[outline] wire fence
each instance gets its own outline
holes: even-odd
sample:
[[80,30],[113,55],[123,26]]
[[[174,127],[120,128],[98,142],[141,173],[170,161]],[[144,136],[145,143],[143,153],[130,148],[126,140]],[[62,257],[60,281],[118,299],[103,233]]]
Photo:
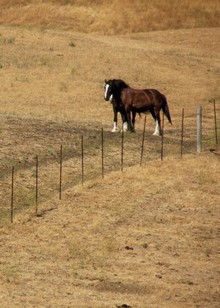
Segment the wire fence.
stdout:
[[[50,151],[32,156],[23,162],[9,166],[3,166],[4,173],[0,179],[0,222],[10,221],[12,224],[17,214],[23,212],[27,209],[32,211],[34,215],[39,215],[44,202],[57,195],[59,200],[62,200],[62,195],[65,190],[81,183],[83,186],[86,181],[99,177],[103,178],[112,171],[121,171],[130,166],[141,166],[152,160],[163,160],[168,156],[175,156],[182,157],[187,154],[204,151],[208,149],[218,149],[220,140],[220,129],[217,117],[219,112],[214,99],[207,108],[198,108],[197,112],[189,114],[182,108],[181,113],[176,119],[176,123],[174,127],[166,127],[164,117],[162,117],[162,133],[161,137],[152,136],[147,129],[147,116],[144,117],[143,129],[133,133],[112,134],[102,128],[93,132],[76,135],[74,138],[75,145],[70,146],[61,144],[52,154]],[[212,104],[213,108],[209,108]]]

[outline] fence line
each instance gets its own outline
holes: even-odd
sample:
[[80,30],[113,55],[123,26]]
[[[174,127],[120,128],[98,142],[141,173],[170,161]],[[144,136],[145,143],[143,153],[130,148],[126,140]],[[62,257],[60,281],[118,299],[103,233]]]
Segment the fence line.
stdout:
[[[165,131],[164,115],[162,115],[162,119],[161,128],[162,132],[161,139],[154,138],[155,145],[158,144],[158,149],[160,144],[160,157],[162,162],[164,159],[164,145],[166,140],[166,146],[173,140]],[[202,131],[203,127],[203,115],[202,108],[198,107],[196,115],[197,117],[197,131],[196,139],[197,145],[197,151],[200,152],[202,151],[202,143],[203,135]],[[15,205],[17,205],[16,201],[17,188],[15,195],[14,188],[15,167],[13,166],[11,170],[11,201],[10,205],[11,207],[10,214],[11,224],[14,220],[14,211]],[[35,170],[35,214],[38,215],[39,197],[39,157],[36,155]],[[99,150],[101,147],[101,175],[104,179],[105,167],[105,157],[104,144],[106,144],[106,134],[104,134],[104,130],[102,127],[101,132],[101,142],[99,137]],[[183,155],[183,151],[185,139],[185,119],[186,117],[184,108],[183,107],[181,118],[181,134],[175,142],[179,143],[179,137],[180,139],[180,152],[181,158]],[[59,199],[61,200],[62,196],[63,186],[63,146],[61,144],[59,154],[59,168],[60,172],[59,183]],[[81,137],[81,182],[83,186],[85,179],[85,153],[84,134]],[[140,156],[140,166],[142,166],[144,158],[144,144],[146,136],[146,115],[144,121],[144,125],[143,130],[141,134],[140,147],[141,151]],[[125,148],[125,136],[122,128],[121,138],[120,165],[120,170],[123,171],[125,162],[124,158]],[[213,108],[214,126],[215,130],[214,134],[216,147],[218,144],[218,138],[217,115],[215,101],[213,103]],[[132,134],[126,136],[135,136],[135,140],[137,140],[138,134],[134,135]],[[126,147],[131,145],[126,141]],[[117,135],[114,135],[114,139],[117,139]],[[175,143],[172,144],[175,148]],[[128,149],[125,150],[128,152]]]

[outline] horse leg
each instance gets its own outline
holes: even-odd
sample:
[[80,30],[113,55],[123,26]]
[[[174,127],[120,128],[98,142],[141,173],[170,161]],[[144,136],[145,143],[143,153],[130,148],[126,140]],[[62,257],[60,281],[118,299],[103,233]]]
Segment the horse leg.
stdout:
[[153,135],[158,136],[162,135],[161,134],[160,122],[157,118],[155,122],[156,123],[155,130],[153,134]]
[[133,129],[135,132],[135,124],[136,112],[134,111],[132,111],[132,123]]
[[117,132],[118,131],[117,124],[117,114],[118,112],[116,107],[113,102],[113,108],[114,116],[113,123],[113,127],[111,131],[112,132]]
[[158,114],[156,114],[156,118],[155,123],[156,121],[155,131],[154,131],[153,135],[160,136],[162,134],[161,125],[160,115],[158,111]]
[[128,125],[127,120],[126,113],[122,113],[121,111],[122,125],[122,131],[126,132],[128,129]]
[[155,110],[152,110],[150,111],[154,119],[156,124],[155,126],[155,130],[153,134],[153,135],[158,136],[162,135],[161,134],[161,125],[160,114],[158,110],[157,109],[155,113]]
[[134,131],[134,130],[131,120],[131,112],[129,108],[126,108],[126,112],[128,125],[128,130],[132,132]]

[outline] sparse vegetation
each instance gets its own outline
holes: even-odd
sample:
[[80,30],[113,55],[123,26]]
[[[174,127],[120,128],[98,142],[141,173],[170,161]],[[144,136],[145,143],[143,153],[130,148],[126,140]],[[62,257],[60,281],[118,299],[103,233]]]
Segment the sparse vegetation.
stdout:
[[74,41],[70,41],[69,46],[72,47],[76,47],[76,45]]
[[0,269],[0,275],[2,275],[5,282],[8,283],[14,282],[18,281],[19,277],[19,275],[17,267],[15,265],[5,264],[1,264]]
[[[213,124],[213,107],[208,100],[216,98],[218,129],[219,125],[219,46],[220,38],[218,1],[193,1],[131,0],[107,2],[103,0],[36,1],[0,0],[0,43],[4,52],[0,56],[2,68],[0,76],[1,92],[0,116],[1,120],[0,175],[0,230],[1,234],[0,263],[1,306],[78,307],[144,307],[164,306],[169,307],[191,306],[219,307],[218,249],[219,245],[218,223],[219,213],[219,153],[215,147]],[[165,154],[164,161],[160,161],[161,140],[151,136],[154,128],[153,120],[148,115],[143,164],[140,169],[140,152],[143,124],[143,117],[137,119],[136,134],[125,134],[124,145],[124,172],[120,171],[121,134],[110,133],[113,117],[111,104],[103,101],[103,82],[105,78],[122,78],[135,87],[155,87],[167,95],[174,126],[169,126],[165,121],[164,150]],[[199,103],[203,106],[204,152],[196,156],[196,109]],[[15,181],[14,190],[15,216],[14,225],[10,224],[11,178],[11,166],[15,165]],[[35,216],[35,155],[39,155],[39,198],[38,217]],[[63,144],[63,199],[59,201],[59,152]],[[184,157],[180,160],[181,109],[185,108]],[[105,178],[101,178],[101,159],[100,138],[101,128],[104,128]],[[83,134],[85,149],[85,184],[81,186],[81,138]],[[171,29],[167,31],[147,32],[148,30]],[[108,37],[99,33],[116,34]],[[200,29],[196,27],[213,27]]]
[[15,37],[12,37],[6,38],[0,35],[0,43],[7,44],[14,44],[15,42]]

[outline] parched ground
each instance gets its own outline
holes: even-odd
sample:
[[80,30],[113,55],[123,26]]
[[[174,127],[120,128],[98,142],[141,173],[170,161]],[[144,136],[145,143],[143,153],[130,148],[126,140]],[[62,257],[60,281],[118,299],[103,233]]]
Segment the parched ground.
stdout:
[[[219,176],[219,151],[215,142],[213,112],[213,98],[216,102],[218,135],[219,144],[219,119],[220,33],[219,28],[163,31],[115,36],[75,33],[69,31],[0,26],[0,73],[1,93],[0,116],[0,294],[1,307],[117,307],[215,307],[219,307]],[[135,134],[125,134],[124,171],[120,172],[121,134],[110,134],[113,116],[111,106],[103,100],[103,82],[105,78],[122,78],[135,87],[146,87],[157,88],[167,96],[174,126],[169,126],[165,120],[164,151],[164,162],[160,161],[161,139],[152,137],[154,126],[153,120],[148,115],[143,164],[140,168],[140,152],[144,117],[137,119],[137,130]],[[196,154],[196,110],[198,105],[203,106],[203,154]],[[15,166],[15,211],[14,224],[10,224],[11,165]],[[38,217],[35,216],[35,156],[39,155],[39,200]],[[63,144],[63,185],[62,200],[59,202],[59,152]],[[104,128],[105,178],[101,178],[100,152],[101,128]],[[81,185],[81,137],[84,136],[85,154],[85,184]],[[181,117],[182,107],[185,111],[183,159],[180,158]]]
[[157,161],[149,163],[142,167],[135,167],[106,176],[104,180],[89,181],[84,187],[78,186],[65,192],[60,202],[55,198],[47,204],[41,204],[46,210],[39,209],[39,216],[35,217],[31,213],[18,216],[13,226],[1,227],[0,283],[1,287],[1,307],[146,307],[218,307],[220,298],[219,289],[219,183],[220,177],[219,156],[212,153],[198,156],[190,156],[181,160],[169,159],[163,162]]

